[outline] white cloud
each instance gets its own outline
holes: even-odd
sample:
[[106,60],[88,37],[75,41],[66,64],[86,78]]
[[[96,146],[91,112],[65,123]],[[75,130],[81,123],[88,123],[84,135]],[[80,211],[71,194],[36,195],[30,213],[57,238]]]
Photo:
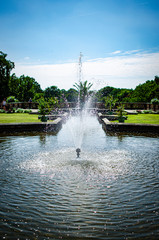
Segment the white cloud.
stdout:
[[[133,88],[137,85],[144,82],[149,79],[154,79],[154,75],[159,75],[159,53],[140,53],[136,50],[132,50],[136,52],[128,53],[128,55],[120,55],[104,58],[93,59],[82,63],[82,72],[83,80],[87,80],[94,83],[94,89],[99,89],[107,85],[115,87],[124,88]],[[22,65],[16,64],[15,72],[18,77],[23,74],[35,78],[38,83],[40,84],[43,89],[50,86],[55,85],[61,89],[63,88],[68,89],[72,87],[74,83],[78,81],[78,63],[64,63],[66,64],[42,65]]]
[[123,52],[123,55],[129,54],[133,54],[141,51],[139,50],[131,50]]
[[26,56],[25,58],[24,56],[24,60],[30,60],[30,57]]
[[117,55],[115,54],[120,54],[121,52],[122,51],[118,50],[113,52],[110,54]]

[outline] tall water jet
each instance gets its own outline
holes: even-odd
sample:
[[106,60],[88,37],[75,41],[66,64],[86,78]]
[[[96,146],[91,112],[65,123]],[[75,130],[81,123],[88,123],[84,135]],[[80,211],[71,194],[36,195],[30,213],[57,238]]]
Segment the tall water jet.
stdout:
[[[73,85],[76,89],[78,92],[78,101],[75,109],[74,116],[71,115],[69,120],[70,124],[70,128],[71,132],[74,142],[77,154],[77,157],[79,157],[79,154],[81,150],[82,143],[83,137],[87,127],[89,115],[89,113],[88,109],[90,108],[91,100],[90,91],[89,91],[93,84],[88,82],[87,80],[83,81],[82,76],[82,53],[80,53],[79,61],[78,66],[78,82]],[[80,151],[77,151],[77,149],[79,150],[80,148]]]

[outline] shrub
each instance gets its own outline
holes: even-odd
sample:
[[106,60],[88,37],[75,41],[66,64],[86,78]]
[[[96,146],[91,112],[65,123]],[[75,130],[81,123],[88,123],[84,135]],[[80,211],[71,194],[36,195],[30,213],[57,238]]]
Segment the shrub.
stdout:
[[6,101],[8,102],[6,103],[17,102],[19,101],[14,97],[16,96],[9,96]]
[[26,109],[22,112],[27,113],[31,113],[33,111]]
[[24,111],[24,110],[19,108],[19,109],[16,110],[16,113],[23,113]]
[[151,100],[151,104],[155,104],[155,105],[159,104],[159,99],[155,98]]
[[108,105],[109,109],[109,113],[112,114],[112,109],[115,105],[116,101],[113,97],[112,95],[108,95],[107,97],[104,97],[105,105],[106,108]]
[[39,110],[39,114],[43,115],[44,116],[50,112],[49,105],[49,104],[44,98],[40,98],[38,102],[39,102],[38,108]]
[[0,109],[0,113],[5,113],[5,110],[4,109]]
[[127,118],[126,114],[127,114],[124,108],[124,105],[121,104],[118,108],[117,112],[118,116],[119,123],[120,122],[124,122]]
[[146,114],[151,114],[155,112],[151,110],[150,110],[144,110],[143,113]]
[[137,113],[140,114],[142,113],[142,110],[137,110]]

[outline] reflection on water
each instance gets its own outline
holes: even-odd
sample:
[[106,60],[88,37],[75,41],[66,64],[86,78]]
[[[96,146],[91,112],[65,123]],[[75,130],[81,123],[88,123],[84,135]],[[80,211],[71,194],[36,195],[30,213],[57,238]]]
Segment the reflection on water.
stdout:
[[0,136],[0,234],[1,239],[114,239],[158,239],[159,232],[158,228],[159,224],[159,204],[158,200],[159,192],[159,161],[158,138],[139,136],[107,136],[96,119],[92,117],[89,121],[90,125],[86,129],[83,135],[83,144],[81,147],[82,151],[79,159],[76,158],[75,146],[67,122],[63,127],[61,131],[56,135],[46,134],[47,133],[40,134],[9,136]]

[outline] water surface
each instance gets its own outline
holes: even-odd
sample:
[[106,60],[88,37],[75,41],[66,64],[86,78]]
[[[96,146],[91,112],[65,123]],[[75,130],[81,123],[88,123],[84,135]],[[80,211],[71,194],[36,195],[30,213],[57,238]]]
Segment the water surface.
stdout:
[[72,123],[67,122],[59,133],[55,135],[45,133],[28,135],[22,134],[11,136],[0,135],[0,239],[7,239],[113,239],[159,239],[159,147],[158,149],[159,138],[155,137],[134,136],[130,135],[120,136],[107,136],[95,117],[87,119],[87,126],[82,133],[81,150],[81,155],[79,159],[76,158],[75,145],[75,137],[72,137],[71,132],[74,131]]

